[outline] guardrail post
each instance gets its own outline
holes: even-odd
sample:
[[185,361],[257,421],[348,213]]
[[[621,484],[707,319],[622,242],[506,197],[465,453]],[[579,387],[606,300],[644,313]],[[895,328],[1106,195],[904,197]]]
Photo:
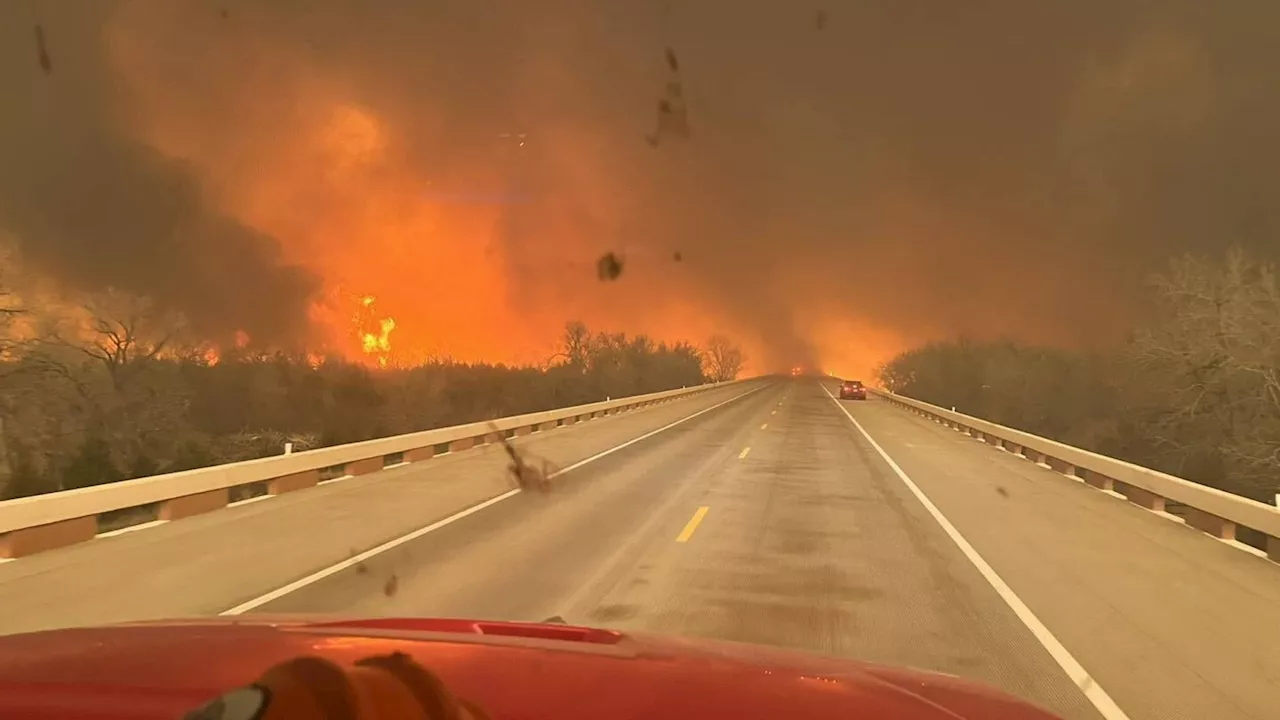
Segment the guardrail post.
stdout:
[[435,455],[435,450],[434,446],[426,446],[428,447],[414,448],[406,451],[404,455],[405,462],[417,462],[432,459]]
[[278,495],[315,486],[318,484],[320,475],[319,470],[309,470],[272,479],[268,481],[268,495]]
[[175,520],[209,512],[225,507],[229,502],[229,489],[223,488],[198,494],[183,496],[164,501],[161,505],[158,515],[160,520]]
[[93,539],[99,530],[96,515],[71,519],[53,523],[10,531],[0,537],[0,558],[16,558],[83,542]]
[[356,476],[378,471],[384,468],[384,456],[377,456],[356,461],[345,464],[343,469],[346,475]]
[[1185,515],[1187,524],[1200,530],[1216,538],[1228,540],[1234,540],[1236,536],[1236,527],[1235,523],[1190,506],[1185,508]]
[[1164,512],[1166,508],[1166,499],[1163,497],[1150,492],[1142,488],[1131,485],[1127,485],[1124,489],[1123,493],[1129,501],[1141,507],[1157,512]]
[[1088,484],[1099,489],[1106,491],[1114,491],[1114,480],[1109,477],[1089,470],[1085,470],[1082,479]]

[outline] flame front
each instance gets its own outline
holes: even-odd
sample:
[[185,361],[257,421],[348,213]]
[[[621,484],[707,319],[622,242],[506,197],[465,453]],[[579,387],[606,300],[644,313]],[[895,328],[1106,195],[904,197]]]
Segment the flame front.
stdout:
[[370,354],[380,353],[383,354],[389,353],[391,348],[390,344],[389,335],[394,330],[396,325],[394,319],[390,318],[385,318],[380,321],[380,333],[376,334],[370,333],[365,333],[362,338],[363,349],[365,353]]
[[[198,58],[219,54],[231,62],[182,64],[181,83],[168,71],[165,27],[202,21],[204,15],[179,4],[157,9],[127,2],[113,20],[110,39],[113,62],[136,99],[139,128],[150,146],[194,169],[222,212],[278,241],[281,262],[300,266],[321,280],[310,315],[315,332],[306,342],[329,355],[394,366],[443,355],[461,361],[541,364],[552,352],[566,321],[579,320],[594,328],[648,335],[661,340],[700,340],[729,326],[730,313],[709,301],[689,262],[674,267],[667,252],[632,262],[625,283],[597,283],[593,267],[601,239],[628,227],[632,177],[598,147],[605,138],[577,120],[578,113],[556,114],[536,123],[520,118],[521,125],[458,135],[453,129],[486,126],[443,102],[414,93],[374,101],[352,77],[328,74],[286,45],[263,42],[251,24],[225,23],[215,35],[184,39],[198,48],[183,55]],[[555,63],[531,64],[511,103],[576,92]],[[208,89],[207,105],[237,112],[188,113],[190,87]],[[748,357],[763,357],[766,349],[741,339]],[[645,226],[628,231],[648,237],[665,228]],[[251,69],[266,65],[277,68],[267,80]],[[547,238],[542,246],[524,239]]]
[[380,367],[386,367],[391,350],[390,334],[396,329],[396,322],[392,316],[377,318],[373,306],[376,300],[375,296],[365,295],[359,299],[360,308],[355,319],[361,343],[361,349],[366,355],[373,356]]

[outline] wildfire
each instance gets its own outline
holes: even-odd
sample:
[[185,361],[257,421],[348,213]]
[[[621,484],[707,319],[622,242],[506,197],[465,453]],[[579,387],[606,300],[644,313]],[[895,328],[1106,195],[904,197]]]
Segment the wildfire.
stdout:
[[[671,272],[671,292],[653,293],[641,276],[642,262],[628,270],[628,283],[597,284],[589,264],[600,253],[598,229],[582,222],[582,217],[622,219],[633,173],[616,173],[617,160],[597,147],[598,131],[569,116],[538,126],[538,143],[520,126],[493,140],[511,153],[478,153],[470,145],[455,145],[450,126],[472,121],[443,103],[406,103],[407,98],[365,93],[355,72],[330,73],[327,64],[308,62],[307,49],[282,38],[269,42],[245,20],[183,38],[194,60],[174,69],[164,27],[204,24],[206,13],[182,5],[124,3],[113,16],[110,44],[114,69],[128,86],[139,133],[160,152],[191,167],[206,187],[216,189],[219,209],[279,242],[281,262],[302,266],[324,281],[312,314],[321,333],[315,341],[333,356],[387,366],[443,355],[461,360],[535,364],[549,356],[566,320],[579,319],[594,328],[627,330],[669,340],[701,340],[720,329],[690,272]],[[529,68],[530,83],[512,99],[518,104],[551,92],[570,92],[553,62]],[[505,240],[506,227],[536,228],[538,237],[555,238],[555,248]],[[534,202],[523,179],[530,168],[560,191]],[[189,113],[188,87],[201,87],[217,112]],[[499,202],[438,202],[439,193],[503,199]],[[540,144],[557,147],[554,153],[515,160],[513,153],[535,152]],[[419,150],[431,158],[430,167],[418,160]],[[251,70],[270,65],[270,77]],[[764,354],[747,346],[748,356]]]
[[362,339],[363,348],[364,352],[369,354],[378,353],[386,353],[390,351],[390,346],[389,335],[394,330],[396,325],[394,319],[390,318],[385,318],[380,321],[380,333],[376,334],[370,333],[363,334]]
[[[396,321],[391,317],[375,318],[373,306],[377,298],[371,295],[366,295],[359,298],[360,310],[357,314],[355,319],[361,342],[361,349],[367,355],[373,356],[380,367],[386,367],[391,349],[390,335],[396,328]],[[372,330],[371,323],[376,321],[376,331]]]

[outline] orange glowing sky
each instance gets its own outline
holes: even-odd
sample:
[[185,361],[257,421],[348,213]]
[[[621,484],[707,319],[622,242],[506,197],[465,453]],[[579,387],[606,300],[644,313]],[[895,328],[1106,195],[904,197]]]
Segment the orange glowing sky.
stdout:
[[[741,343],[755,372],[805,365],[858,377],[906,346],[959,335],[1092,347],[1120,339],[1141,308],[1142,278],[1183,250],[1218,251],[1231,240],[1274,255],[1278,213],[1261,188],[1280,166],[1273,145],[1257,145],[1280,116],[1268,69],[1280,66],[1280,44],[1243,31],[1275,23],[1181,0],[1164,9],[997,1],[942,13],[903,13],[898,3],[860,3],[830,14],[823,28],[814,28],[810,11],[779,0],[708,0],[699,3],[479,0],[475,3],[224,0],[217,4],[105,0],[97,3],[0,5],[0,83],[29,111],[0,116],[0,148],[20,161],[0,170],[0,218],[35,268],[86,289],[111,285],[163,296],[225,339],[269,299],[280,311],[254,327],[290,342],[297,325],[314,351],[332,351],[407,363],[430,357],[527,363],[550,358],[564,322],[579,319],[596,329],[702,343],[715,332]],[[674,77],[680,80],[691,135],[651,146],[658,100]],[[49,38],[52,72],[29,57],[30,27],[38,21]],[[605,252],[622,253],[627,267],[615,282],[597,281],[594,262]],[[243,255],[243,296],[224,291],[237,283],[236,255]],[[1215,80],[1228,67],[1236,81]]]
[[[600,228],[576,226],[574,215],[607,218],[625,216],[626,192],[597,146],[610,140],[572,121],[544,123],[529,141],[556,149],[541,160],[573,207],[550,205],[536,258],[524,271],[546,274],[550,282],[535,284],[513,297],[511,269],[496,237],[508,209],[499,202],[440,202],[437,197],[498,196],[502,191],[502,158],[479,158],[473,166],[446,147],[440,150],[439,167],[411,163],[394,112],[382,112],[352,96],[341,77],[331,77],[245,30],[229,51],[224,39],[188,48],[193,58],[181,71],[196,76],[179,83],[157,58],[166,54],[164,24],[191,9],[134,4],[117,17],[110,37],[112,56],[134,97],[140,135],[161,151],[195,166],[206,190],[224,210],[280,241],[286,259],[314,270],[324,280],[324,296],[314,310],[330,347],[356,353],[362,338],[351,330],[352,305],[365,295],[376,297],[378,310],[394,320],[393,356],[407,362],[429,356],[525,363],[546,360],[566,319],[581,319],[592,327],[650,334],[660,339],[701,341],[716,332],[727,332],[743,343],[749,358],[764,357],[761,341],[697,291],[696,280],[663,252],[612,246],[591,235]],[[826,341],[825,359],[851,365],[862,358],[840,358],[846,321],[835,325],[812,323],[807,332]],[[622,281],[606,285],[595,280],[594,259],[607,250],[621,250],[629,263]],[[495,137],[491,145],[507,155],[529,150],[519,125]],[[449,121],[445,111],[436,116],[415,112],[415,132],[430,139],[433,124]],[[190,113],[193,85],[220,109],[204,116]],[[437,188],[437,176],[467,178],[477,190]],[[554,72],[534,64],[527,73],[554,86]],[[239,80],[225,83],[228,69],[201,61],[217,54]],[[874,354],[881,356],[894,346],[888,343]]]

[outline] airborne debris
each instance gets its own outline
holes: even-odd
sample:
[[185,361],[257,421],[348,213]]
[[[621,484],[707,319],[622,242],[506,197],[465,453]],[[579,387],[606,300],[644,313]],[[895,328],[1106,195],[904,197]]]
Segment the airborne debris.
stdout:
[[396,574],[391,574],[384,585],[383,590],[385,596],[390,597],[394,596],[398,591],[398,578]]
[[552,490],[551,479],[553,472],[551,465],[545,458],[539,458],[541,468],[535,467],[517,450],[504,433],[499,430],[496,425],[490,424],[499,443],[501,443],[511,462],[508,467],[508,471],[514,479],[521,490],[529,490],[536,489],[545,494]]
[[818,9],[816,13],[815,23],[816,29],[820,31],[824,29],[826,25],[827,16],[824,10]]
[[623,271],[624,265],[624,259],[620,256],[611,251],[601,256],[597,262],[597,270],[598,278],[602,281],[612,281],[617,279]]
[[682,257],[682,253],[679,251],[675,251],[673,254],[673,260],[676,262],[681,262],[683,258]]
[[996,492],[1000,495],[1005,498],[1009,497],[1009,492],[1002,486],[996,486]]
[[34,29],[38,57],[38,61],[45,74],[50,74],[52,69],[51,59],[48,53],[44,31],[41,25],[37,24]]
[[[357,561],[354,567],[357,574],[368,574],[369,570],[368,566],[366,565],[364,561]],[[349,558],[355,558],[360,552],[354,548],[349,548]]]
[[652,146],[657,147],[664,135],[674,135],[686,138],[690,135],[687,116],[687,112],[683,98],[683,87],[679,75],[679,62],[673,50],[669,46],[666,50],[666,59],[671,75],[663,96],[659,98],[657,106],[657,126],[654,132],[646,136],[646,141]]

